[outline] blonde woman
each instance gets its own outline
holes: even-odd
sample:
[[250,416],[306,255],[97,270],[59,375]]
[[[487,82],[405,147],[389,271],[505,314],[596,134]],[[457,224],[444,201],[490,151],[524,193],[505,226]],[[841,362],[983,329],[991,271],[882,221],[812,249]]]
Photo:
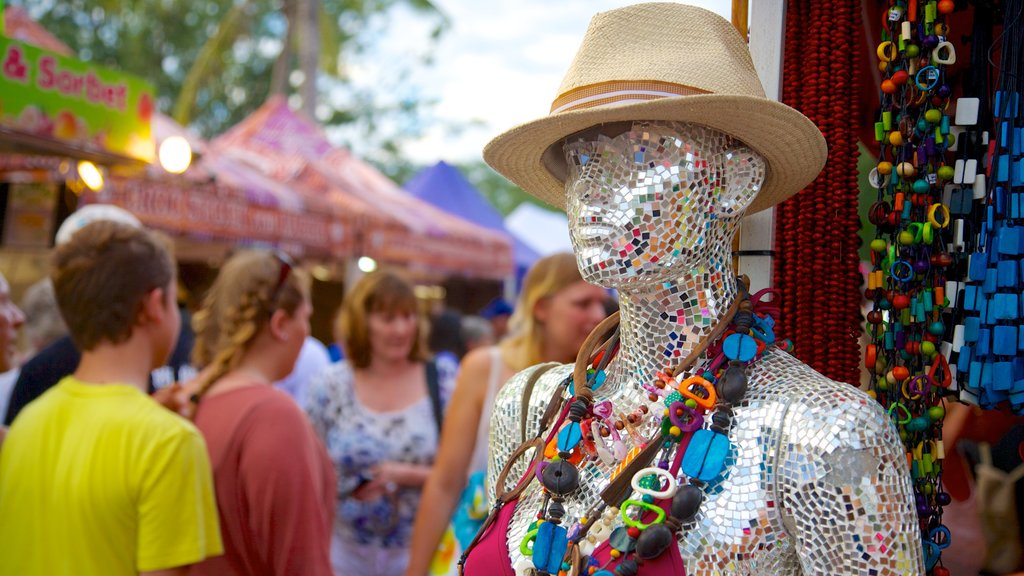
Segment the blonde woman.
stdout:
[[389,272],[374,272],[362,278],[345,297],[338,320],[338,333],[345,352],[345,360],[328,368],[312,381],[307,395],[307,414],[323,440],[339,477],[339,498],[332,550],[332,561],[337,575],[398,576],[405,572],[413,519],[420,502],[421,489],[434,460],[439,434],[438,426],[444,401],[450,396],[457,367],[454,363],[428,362],[413,289],[405,280]]
[[[605,316],[606,291],[583,281],[572,253],[560,253],[540,259],[526,275],[521,295],[511,319],[509,336],[499,345],[475,349],[462,360],[454,395],[447,412],[437,460],[424,488],[422,504],[417,513],[407,576],[422,576],[429,573],[452,573],[461,549],[470,543],[487,512],[483,480],[486,472],[490,414],[495,396],[501,385],[513,375],[526,367],[543,362],[572,362],[585,338]],[[457,543],[445,535],[450,522]]]
[[195,394],[195,423],[205,437],[213,468],[225,555],[195,566],[192,575],[330,576],[329,541],[335,498],[335,478],[324,448],[303,413],[291,398],[271,385],[290,373],[309,330],[310,305],[307,278],[282,254],[259,251],[237,253],[223,267],[192,322],[196,331],[195,363],[203,367]]

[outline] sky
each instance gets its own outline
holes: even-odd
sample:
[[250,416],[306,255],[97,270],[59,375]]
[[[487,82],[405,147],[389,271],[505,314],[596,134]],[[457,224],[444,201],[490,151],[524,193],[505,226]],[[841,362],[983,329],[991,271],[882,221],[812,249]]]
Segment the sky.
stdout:
[[[513,126],[546,115],[560,83],[583,37],[590,19],[596,13],[636,3],[622,0],[433,0],[452,22],[434,51],[434,65],[414,70],[410,82],[418,86],[418,96],[437,101],[431,115],[436,119],[421,139],[407,142],[403,149],[408,159],[425,166],[440,160],[456,163],[480,160],[483,146],[494,136]],[[384,33],[366,60],[356,63],[351,73],[357,82],[371,85],[382,64],[423,52],[430,26],[422,15],[400,9],[392,11]],[[730,18],[731,0],[687,0],[689,4],[700,6]],[[445,126],[457,126],[462,130],[448,130]]]

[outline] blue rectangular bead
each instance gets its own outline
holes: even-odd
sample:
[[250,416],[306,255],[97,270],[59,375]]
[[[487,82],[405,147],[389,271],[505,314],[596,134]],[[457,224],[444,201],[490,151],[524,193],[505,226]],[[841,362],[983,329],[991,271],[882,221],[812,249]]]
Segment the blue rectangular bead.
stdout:
[[1015,256],[1020,254],[1021,244],[1021,236],[1020,232],[1023,228],[1016,226],[1005,226],[1001,228],[999,236],[999,250],[1001,255]]
[[964,341],[967,343],[973,343],[977,341],[978,337],[978,333],[980,328],[981,320],[979,317],[972,316],[964,318]]
[[969,371],[973,354],[973,347],[965,345],[961,347],[957,361],[957,371],[960,372],[965,373]]
[[979,383],[981,387],[991,388],[993,384],[993,369],[992,371],[993,363],[991,360],[986,360],[982,365]]
[[985,324],[993,325],[998,323],[998,320],[996,319],[996,315],[998,308],[995,304],[994,300],[990,299],[986,303],[987,307],[986,311],[982,317]]
[[1021,204],[1020,193],[1011,193],[1010,217],[1016,219],[1021,217]]
[[[989,248],[987,252],[988,256],[987,266],[994,267],[1000,250],[999,246],[1001,242],[1001,236],[1000,232],[1001,228],[1001,221],[996,221],[991,229],[992,230],[991,239],[987,241]],[[985,209],[989,212],[994,214],[994,207],[990,205]]]
[[971,214],[973,207],[973,194],[971,190],[967,188],[962,195],[961,200],[961,214]]
[[986,294],[992,294],[997,290],[998,284],[997,270],[994,268],[988,268],[986,271],[986,275],[982,285],[982,291]]
[[990,329],[986,327],[979,330],[978,340],[975,345],[975,355],[982,357],[987,356],[990,352],[990,337],[991,333]]
[[1015,294],[998,293],[993,296],[992,307],[996,321],[1007,320],[1013,320],[1017,318],[1018,314],[1017,308],[1019,296]]
[[1022,139],[1024,139],[1024,128],[1016,128],[1014,137],[1012,149],[1011,153],[1016,156],[1022,154]]
[[970,361],[970,368],[968,372],[968,387],[976,390],[980,387],[981,379],[981,375],[983,367],[983,363],[979,361]]
[[980,282],[985,280],[987,267],[988,263],[987,254],[982,252],[974,252],[970,254],[969,263],[968,276],[970,280]]
[[962,296],[961,306],[964,310],[971,311],[977,311],[977,298],[978,288],[976,285],[968,284],[965,285],[962,293],[963,297]]
[[1002,187],[998,187],[994,195],[995,201],[995,209],[998,214],[1006,214],[1008,209],[1007,204],[1007,196],[1006,189]]
[[1011,389],[1014,383],[1012,371],[1012,364],[1009,362],[994,362],[991,369],[992,377],[992,389],[997,390],[1007,391]]
[[950,192],[950,200],[949,204],[950,214],[954,216],[965,214],[962,207],[962,204],[964,193],[962,188],[956,188]]
[[976,304],[976,308],[978,312],[979,318],[981,318],[982,322],[989,322],[987,315],[989,304],[989,300],[983,295],[979,293],[978,299]]
[[1010,159],[1009,155],[1001,155],[997,157],[996,172],[996,182],[1007,183],[1010,179]]
[[1018,351],[1024,351],[1024,325],[1020,325],[1018,328]]
[[1017,328],[1013,326],[998,325],[994,327],[994,335],[992,345],[992,350],[995,355],[1011,356],[1015,356],[1017,351]]

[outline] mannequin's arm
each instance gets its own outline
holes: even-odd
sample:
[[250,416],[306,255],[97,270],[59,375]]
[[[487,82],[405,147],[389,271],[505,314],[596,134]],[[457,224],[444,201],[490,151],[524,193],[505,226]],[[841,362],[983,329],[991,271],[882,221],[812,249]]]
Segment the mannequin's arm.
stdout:
[[784,520],[792,536],[797,539],[801,565],[806,574],[874,574],[885,575],[923,574],[922,555],[912,491],[903,448],[895,430],[881,406],[853,387],[828,381],[822,387],[810,386],[808,395],[796,401],[787,412],[777,464],[777,489]]

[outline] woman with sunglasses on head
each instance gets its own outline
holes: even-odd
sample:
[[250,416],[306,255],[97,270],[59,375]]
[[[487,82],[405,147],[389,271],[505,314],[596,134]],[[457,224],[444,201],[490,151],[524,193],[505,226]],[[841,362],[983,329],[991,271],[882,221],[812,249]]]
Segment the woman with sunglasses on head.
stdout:
[[604,289],[584,281],[572,253],[556,253],[538,260],[525,276],[521,294],[509,322],[509,336],[498,345],[475,349],[462,360],[456,391],[449,410],[436,464],[424,489],[424,502],[417,514],[408,576],[422,576],[426,574],[454,574],[460,551],[468,546],[489,512],[484,478],[487,470],[490,418],[495,397],[505,382],[517,372],[529,366],[545,362],[569,362],[574,360],[586,337],[606,316],[605,304],[610,298]]
[[339,499],[331,558],[337,575],[397,576],[405,572],[414,516],[420,504],[421,489],[430,471],[438,444],[441,406],[452,390],[456,368],[453,362],[427,362],[413,288],[396,274],[376,271],[362,278],[345,297],[337,322],[337,334],[345,351],[345,360],[328,368],[310,383],[306,409],[314,428],[324,440],[339,477]]
[[335,499],[335,477],[327,453],[300,408],[285,394],[270,384],[290,374],[309,329],[310,306],[308,280],[300,270],[294,270],[288,256],[264,251],[248,251],[236,254],[225,263],[192,321],[197,336],[193,353],[196,366],[203,367],[193,399],[195,423],[205,437],[213,469],[225,554],[193,567],[193,575],[330,576],[329,546]]

